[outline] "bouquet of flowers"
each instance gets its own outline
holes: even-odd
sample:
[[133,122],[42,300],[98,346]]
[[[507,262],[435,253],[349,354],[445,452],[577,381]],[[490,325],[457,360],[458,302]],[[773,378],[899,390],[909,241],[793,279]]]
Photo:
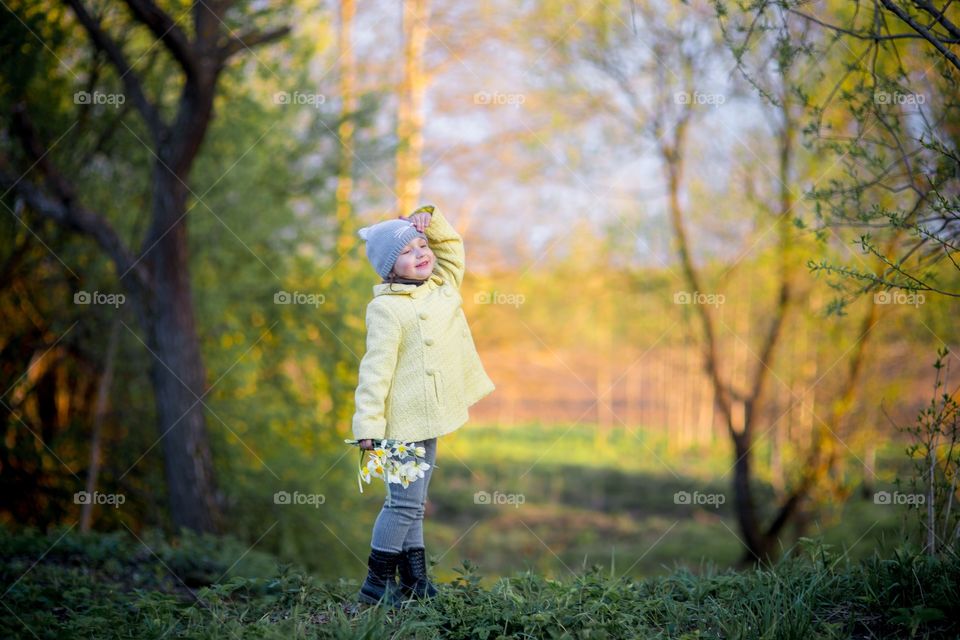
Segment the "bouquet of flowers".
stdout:
[[[383,439],[370,450],[360,449],[358,469],[358,485],[362,494],[363,486],[361,480],[369,484],[374,477],[384,479],[389,494],[389,483],[401,484],[405,488],[418,479],[424,477],[424,472],[432,467],[424,460],[426,453],[424,446],[415,446],[415,443],[389,439]],[[346,438],[345,443],[359,447],[359,440]],[[364,464],[364,454],[367,450],[370,456]],[[400,461],[412,455],[414,459],[404,462]]]

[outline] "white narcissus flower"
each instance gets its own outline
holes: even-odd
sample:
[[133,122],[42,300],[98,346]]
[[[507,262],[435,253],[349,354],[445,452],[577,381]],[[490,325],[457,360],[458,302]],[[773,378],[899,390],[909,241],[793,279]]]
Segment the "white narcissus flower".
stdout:
[[421,478],[425,477],[424,472],[430,469],[431,465],[425,462],[420,462],[418,463],[414,463],[417,474],[417,477]]
[[416,467],[416,463],[412,461],[408,461],[401,466],[400,472],[400,476],[405,479],[409,481],[413,481],[417,479]]
[[401,481],[400,468],[401,464],[394,459],[389,459],[387,467],[387,482],[400,483]]
[[378,457],[371,457],[367,462],[366,468],[369,474],[375,477],[381,478],[383,477],[384,469],[381,459]]
[[[390,441],[382,438],[379,445],[368,451],[369,455],[365,465],[360,465],[358,482],[362,493],[362,480],[369,484],[374,477],[384,479],[386,483],[400,484],[405,488],[418,479],[425,477],[425,471],[432,467],[422,459],[426,456],[425,446],[415,446],[415,442]],[[358,444],[357,440],[346,440],[351,444]],[[405,458],[410,458],[412,454],[413,459],[400,462]]]

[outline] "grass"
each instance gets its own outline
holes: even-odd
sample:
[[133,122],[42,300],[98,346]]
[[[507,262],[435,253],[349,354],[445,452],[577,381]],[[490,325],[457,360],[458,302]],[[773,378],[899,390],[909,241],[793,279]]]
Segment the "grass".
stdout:
[[464,638],[715,638],[776,639],[847,638],[955,638],[960,630],[960,561],[940,561],[905,553],[854,562],[822,545],[807,543],[773,568],[740,572],[705,570],[701,576],[685,570],[641,580],[612,576],[607,568],[596,564],[558,581],[525,571],[497,579],[488,589],[475,566],[466,560],[457,567],[456,579],[439,583],[440,597],[399,611],[353,606],[359,581],[353,579],[321,580],[291,565],[278,565],[273,559],[230,539],[192,536],[171,541],[150,533],[78,534],[73,530],[44,533],[0,531],[0,638]]
[[[960,630],[956,609],[960,571],[957,561],[937,562],[900,550],[902,509],[859,498],[824,504],[806,530],[807,539],[772,569],[731,571],[742,552],[729,491],[729,453],[719,441],[716,447],[677,451],[651,430],[615,431],[600,439],[591,425],[504,429],[471,425],[441,440],[424,530],[432,574],[442,593],[435,601],[398,612],[355,608],[354,598],[364,575],[370,528],[383,499],[382,486],[372,485],[362,496],[357,493],[354,456],[343,456],[334,466],[313,460],[307,470],[276,465],[285,480],[248,479],[233,496],[232,538],[185,536],[171,540],[151,530],[81,535],[73,528],[47,532],[0,530],[0,638],[436,638],[885,638],[889,637],[956,638]],[[276,505],[275,490],[325,493],[322,507]],[[903,455],[894,447],[878,456],[879,489],[890,488]],[[759,505],[768,505],[775,493],[763,463],[766,453],[761,442],[757,449]],[[673,497],[679,491],[725,496],[723,505],[678,504]],[[512,503],[484,504],[474,500],[477,490],[523,498]]]
[[[742,555],[739,529],[733,516],[729,451],[722,437],[713,447],[676,450],[657,429],[616,430],[599,439],[595,425],[527,425],[505,429],[471,423],[440,440],[436,469],[431,483],[424,532],[428,553],[437,561],[436,576],[444,581],[455,580],[461,559],[468,559],[479,567],[487,589],[501,576],[528,569],[550,578],[562,578],[593,564],[599,564],[635,578],[669,574],[682,567],[698,574],[705,566],[732,567]],[[380,480],[359,493],[355,481],[357,457],[337,448],[325,457],[310,457],[302,467],[270,462],[282,481],[267,473],[222,478],[231,496],[230,531],[238,537],[289,562],[300,564],[323,579],[363,575],[372,526],[385,496]],[[847,501],[825,497],[801,534],[817,538],[848,553],[850,559],[866,558],[901,539],[903,507],[877,504],[855,492]],[[756,446],[756,501],[769,520],[775,494],[766,465],[766,440]],[[890,489],[904,455],[896,445],[878,453],[879,489]],[[275,505],[272,497],[277,490],[324,493],[326,501],[320,508]],[[725,503],[717,506],[677,504],[673,498],[677,490],[723,496]],[[522,497],[522,504],[477,504],[475,494],[479,491]],[[788,527],[787,545],[799,532]],[[856,459],[847,468],[856,474]]]
[[[504,427],[469,425],[442,439],[438,448],[438,467],[430,488],[431,511],[424,527],[427,544],[443,556],[437,574],[445,579],[455,578],[455,557],[469,558],[483,569],[488,587],[496,576],[527,568],[555,577],[569,576],[570,570],[598,563],[638,577],[667,574],[681,567],[698,573],[704,565],[733,566],[743,553],[733,509],[731,457],[722,440],[716,447],[674,451],[655,429],[613,430],[607,438],[598,438],[594,425]],[[852,559],[868,558],[888,540],[901,540],[903,508],[875,504],[855,492],[848,501],[823,503],[803,533],[845,550]],[[761,441],[756,452],[758,476],[755,489],[761,508],[772,505],[775,492],[762,462],[767,454]],[[880,454],[877,466],[881,488],[891,488],[902,453],[896,446]],[[722,496],[723,505],[677,504],[673,496],[679,491]],[[523,504],[475,504],[476,491],[522,496]],[[366,516],[372,521],[379,503]],[[454,544],[456,554],[445,553]]]

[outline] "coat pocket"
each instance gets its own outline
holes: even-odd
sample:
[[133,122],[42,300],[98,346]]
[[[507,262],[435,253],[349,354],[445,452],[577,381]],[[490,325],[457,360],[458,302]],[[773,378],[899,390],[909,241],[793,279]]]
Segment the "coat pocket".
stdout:
[[429,369],[426,373],[433,379],[433,387],[436,401],[439,406],[443,406],[444,402],[443,383],[441,372],[437,369]]

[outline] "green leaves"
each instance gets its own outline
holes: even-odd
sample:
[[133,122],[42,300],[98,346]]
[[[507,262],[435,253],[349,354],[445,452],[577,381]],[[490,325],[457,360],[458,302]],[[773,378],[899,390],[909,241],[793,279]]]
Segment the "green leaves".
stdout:
[[[788,639],[874,637],[952,638],[960,628],[955,602],[960,595],[960,562],[955,558],[933,559],[902,551],[886,559],[876,558],[860,563],[837,563],[834,554],[812,540],[804,542],[806,553],[765,569],[696,575],[686,570],[639,581],[610,576],[599,565],[576,575],[553,580],[529,571],[501,578],[486,588],[479,566],[464,558],[453,581],[439,584],[440,596],[393,612],[380,607],[354,608],[357,580],[320,581],[293,566],[273,565],[257,575],[233,575],[189,592],[163,564],[177,556],[182,566],[201,566],[210,561],[216,539],[184,538],[173,546],[152,535],[144,536],[156,553],[143,553],[143,544],[131,536],[69,533],[50,549],[57,538],[30,532],[15,536],[0,532],[0,589],[7,591],[0,612],[0,633],[3,637],[80,638],[180,637],[199,638],[327,638],[436,637],[469,639],[529,637],[548,638],[692,638],[703,637]],[[219,541],[223,557],[245,550],[230,540]],[[121,568],[108,569],[110,559]]]

